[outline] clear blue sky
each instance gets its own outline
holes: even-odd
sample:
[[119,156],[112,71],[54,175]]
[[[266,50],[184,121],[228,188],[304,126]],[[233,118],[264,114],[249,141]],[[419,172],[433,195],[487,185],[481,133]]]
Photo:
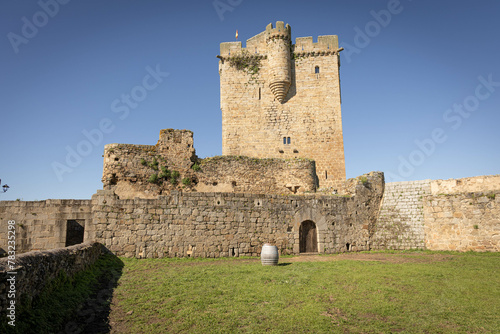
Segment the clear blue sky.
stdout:
[[[12,188],[0,196],[0,200],[62,198],[89,198],[101,187],[103,145],[110,143],[155,144],[161,128],[189,129],[194,131],[197,154],[201,157],[221,155],[221,115],[219,101],[218,53],[220,42],[234,41],[236,28],[242,41],[262,32],[269,22],[284,21],[292,26],[293,41],[297,37],[337,34],[344,50],[341,57],[342,111],[347,177],[354,177],[373,170],[385,171],[387,181],[454,178],[500,173],[500,38],[500,1],[432,1],[428,0],[374,1],[289,1],[226,0],[214,1],[192,1],[43,0],[39,1],[2,1],[0,15],[1,130],[0,153],[0,179]],[[137,100],[122,102],[122,95],[133,94]],[[158,71],[156,82],[151,76],[143,82],[148,73]],[[70,150],[80,155],[65,161]]]

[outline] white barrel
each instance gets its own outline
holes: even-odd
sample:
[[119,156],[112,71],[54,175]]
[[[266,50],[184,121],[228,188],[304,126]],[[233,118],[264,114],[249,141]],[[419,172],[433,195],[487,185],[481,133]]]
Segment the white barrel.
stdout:
[[264,265],[277,265],[278,263],[279,257],[278,248],[267,243],[263,245],[261,253],[261,264]]

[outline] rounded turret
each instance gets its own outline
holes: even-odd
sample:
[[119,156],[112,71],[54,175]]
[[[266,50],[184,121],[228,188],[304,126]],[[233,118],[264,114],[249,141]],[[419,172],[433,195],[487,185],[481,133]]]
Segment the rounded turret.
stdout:
[[266,40],[268,52],[268,58],[270,70],[270,79],[269,86],[274,95],[279,102],[283,104],[291,84],[291,28],[287,23],[286,27],[282,21],[278,21],[274,29],[272,23],[266,27]]

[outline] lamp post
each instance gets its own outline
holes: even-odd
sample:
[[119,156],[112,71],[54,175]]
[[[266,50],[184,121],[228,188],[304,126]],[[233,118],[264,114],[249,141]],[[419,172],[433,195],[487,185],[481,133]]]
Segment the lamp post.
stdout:
[[[3,192],[5,193],[10,187],[6,184],[5,183],[2,187]],[[1,183],[1,178],[0,180],[0,185]]]

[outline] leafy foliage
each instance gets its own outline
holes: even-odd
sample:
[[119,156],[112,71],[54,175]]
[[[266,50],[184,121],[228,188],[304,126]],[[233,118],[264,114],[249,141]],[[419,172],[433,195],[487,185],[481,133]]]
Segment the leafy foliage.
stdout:
[[155,172],[155,174],[153,174],[149,177],[148,182],[153,183],[157,183],[158,181],[158,176]]
[[195,163],[192,167],[193,170],[196,171],[200,171],[201,169],[200,165],[197,163]]
[[245,71],[250,74],[254,75],[258,73],[260,69],[260,57],[253,56],[248,53],[248,50],[241,54],[243,55],[231,57],[229,60],[230,65],[234,67],[238,70]]

